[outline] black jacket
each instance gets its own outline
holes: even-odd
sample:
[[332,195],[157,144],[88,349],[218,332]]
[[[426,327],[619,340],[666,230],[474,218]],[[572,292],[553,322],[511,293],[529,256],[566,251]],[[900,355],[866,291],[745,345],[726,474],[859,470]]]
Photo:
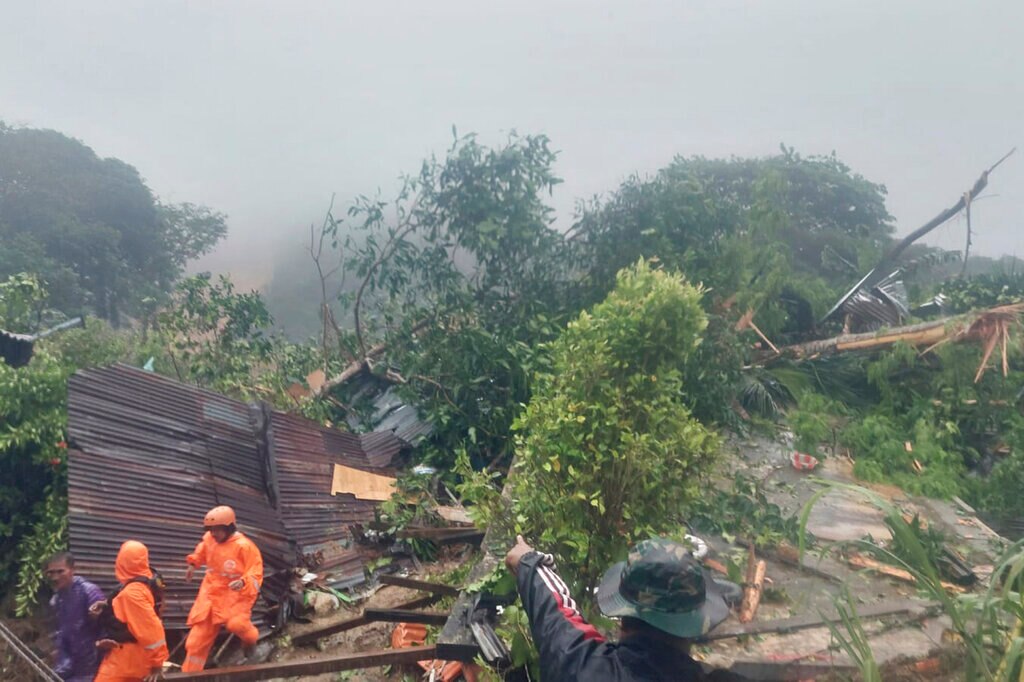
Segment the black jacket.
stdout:
[[549,567],[540,563],[544,555],[532,551],[521,558],[517,575],[518,589],[524,609],[529,619],[533,640],[539,651],[542,682],[653,682],[657,681],[694,682],[743,679],[724,672],[706,674],[698,663],[687,655],[641,637],[630,637],[618,643],[610,643],[591,625],[584,620],[562,579]]

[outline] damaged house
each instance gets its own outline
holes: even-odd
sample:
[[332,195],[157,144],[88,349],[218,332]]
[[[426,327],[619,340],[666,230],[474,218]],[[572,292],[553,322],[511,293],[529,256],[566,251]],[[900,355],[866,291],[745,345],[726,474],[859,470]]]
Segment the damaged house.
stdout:
[[[182,630],[200,581],[184,582],[185,558],[201,537],[203,515],[213,506],[227,504],[237,511],[240,529],[255,541],[263,553],[266,576],[262,599],[253,614],[264,635],[272,625],[267,604],[285,593],[292,568],[301,567],[318,572],[336,589],[359,584],[364,578],[361,554],[351,541],[351,525],[373,521],[376,502],[331,489],[337,466],[346,471],[391,474],[391,460],[412,445],[388,428],[365,434],[342,432],[258,403],[248,404],[132,367],[120,365],[78,372],[69,382],[69,538],[80,571],[108,591],[116,585],[112,566],[121,542],[136,538],[149,546],[152,565],[167,579],[168,595],[163,616],[167,630]],[[407,432],[412,422],[400,424]]]

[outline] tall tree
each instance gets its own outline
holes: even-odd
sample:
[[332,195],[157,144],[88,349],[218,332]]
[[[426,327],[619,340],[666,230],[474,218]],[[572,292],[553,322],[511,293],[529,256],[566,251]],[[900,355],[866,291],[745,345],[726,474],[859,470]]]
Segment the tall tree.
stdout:
[[70,313],[87,307],[102,317],[116,323],[122,313],[137,314],[146,298],[161,298],[169,292],[189,260],[209,251],[226,233],[225,216],[206,207],[189,204],[161,204],[134,167],[114,158],[100,158],[87,146],[56,131],[9,127],[0,122],[0,244],[0,277],[20,272],[34,272],[47,282],[51,305]]
[[[752,159],[715,159],[679,157],[651,178],[630,177],[606,200],[584,206],[570,238],[583,259],[598,299],[612,287],[616,271],[642,257],[656,257],[669,266],[682,270],[693,281],[702,281],[712,289],[712,299],[723,300],[736,295],[743,311],[781,298],[787,291],[818,307],[831,303],[832,293],[872,263],[890,241],[893,230],[892,219],[885,207],[885,187],[865,180],[834,156],[803,157],[785,146],[779,155]],[[785,315],[776,315],[775,329],[785,326]]]

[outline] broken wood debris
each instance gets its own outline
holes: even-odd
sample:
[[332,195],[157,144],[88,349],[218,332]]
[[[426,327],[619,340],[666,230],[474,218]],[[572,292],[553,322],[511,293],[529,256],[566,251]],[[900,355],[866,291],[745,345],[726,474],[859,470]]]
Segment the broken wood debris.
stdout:
[[[848,563],[853,567],[868,570],[872,570],[889,577],[909,583],[916,584],[917,580],[910,572],[875,560],[860,554],[851,554],[847,559]],[[942,586],[948,591],[960,593],[966,591],[963,587],[946,581],[942,581]]]
[[381,584],[419,590],[437,595],[446,596],[459,596],[460,590],[456,588],[449,585],[419,580],[393,575],[382,575],[377,578]]
[[446,612],[426,612],[407,609],[388,609],[366,608],[363,613],[364,617],[370,622],[416,623],[427,625],[444,625],[451,614]]
[[741,623],[747,623],[752,620],[760,603],[767,565],[765,561],[757,559],[753,545],[750,545],[748,563],[741,607],[738,613],[738,618]]
[[[292,643],[297,646],[315,644],[317,640],[335,634],[366,625],[373,621],[366,617],[366,613],[361,613],[358,616],[336,623],[298,634],[292,637]],[[441,595],[433,594],[401,604],[396,608],[407,610],[420,608],[434,604],[440,599]]]
[[402,649],[386,649],[307,660],[228,667],[193,673],[172,673],[164,676],[164,680],[184,682],[251,682],[279,678],[307,676],[387,665],[400,665],[415,664],[422,660],[430,660],[436,658],[436,646],[419,646]]

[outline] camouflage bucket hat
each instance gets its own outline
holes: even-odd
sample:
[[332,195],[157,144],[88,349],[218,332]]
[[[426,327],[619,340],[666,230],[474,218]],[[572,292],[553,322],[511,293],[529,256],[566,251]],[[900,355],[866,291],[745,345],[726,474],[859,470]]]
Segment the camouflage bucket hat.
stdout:
[[704,635],[727,618],[730,611],[719,585],[707,575],[687,546],[664,538],[654,538],[639,543],[630,551],[626,561],[615,564],[606,572],[598,590],[597,599],[600,610],[607,617],[631,617],[639,619],[660,630],[681,638],[696,638]]

